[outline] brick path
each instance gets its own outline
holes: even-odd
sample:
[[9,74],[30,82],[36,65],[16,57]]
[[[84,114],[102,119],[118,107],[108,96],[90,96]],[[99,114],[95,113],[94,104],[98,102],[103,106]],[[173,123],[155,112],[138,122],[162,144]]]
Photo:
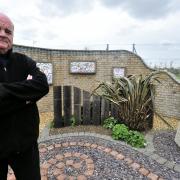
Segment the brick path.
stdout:
[[[61,154],[57,154],[50,158],[46,161],[41,164],[41,174],[42,180],[48,180],[48,174],[52,174],[54,178],[58,180],[67,180],[65,179],[72,180],[85,180],[92,176],[95,168],[94,161],[90,156],[82,153],[71,151],[73,152],[68,152]],[[130,158],[122,153],[107,147],[101,146],[95,143],[83,142],[71,141],[73,142],[57,143],[53,143],[49,145],[45,143],[40,143],[39,147],[40,155],[41,158],[48,155],[46,154],[51,151],[51,152],[59,149],[76,146],[87,148],[90,150],[95,149],[113,157],[115,159],[119,161],[124,161],[128,167],[129,167],[133,170],[137,171],[140,174],[152,180],[162,180],[163,178],[152,172],[149,169],[145,168],[143,164],[140,164]],[[76,174],[73,176],[68,175],[65,171],[65,169],[72,170]],[[8,176],[8,180],[15,180],[14,176],[12,171],[11,171]],[[80,170],[83,166],[84,170],[84,172],[80,171]]]

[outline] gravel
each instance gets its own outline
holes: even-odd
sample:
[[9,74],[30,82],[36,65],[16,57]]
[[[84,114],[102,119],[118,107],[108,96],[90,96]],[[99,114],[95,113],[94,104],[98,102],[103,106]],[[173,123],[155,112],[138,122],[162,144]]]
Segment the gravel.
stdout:
[[155,153],[164,158],[170,161],[174,161],[176,164],[180,164],[180,147],[178,147],[174,140],[175,138],[176,131],[166,131],[161,132],[158,132],[154,135],[153,142],[155,150]]
[[[57,150],[49,151],[48,154],[44,155],[41,159],[41,163],[42,163],[50,158],[55,156],[58,153],[73,152],[71,151],[79,152],[85,154],[89,156],[93,159],[95,165],[95,169],[93,175],[87,179],[94,180],[98,179],[97,180],[101,179],[108,180],[113,180],[111,179],[118,180],[127,180],[136,179],[138,180],[143,179],[147,179],[147,177],[143,176],[139,173],[131,168],[129,168],[127,164],[122,160],[117,160],[111,156],[104,152],[97,149],[90,148],[78,146],[72,146],[68,147],[64,147]],[[102,146],[112,148],[112,149],[117,151],[132,159],[136,162],[142,165],[146,168],[159,176],[169,180],[176,179],[180,179],[180,173],[173,171],[173,170],[162,165],[153,160],[149,157],[133,149],[128,145],[122,144],[121,142],[117,141],[110,141],[95,137],[89,137],[80,136],[76,137],[72,137],[50,140],[52,141],[45,141],[45,143],[49,145],[53,143],[61,143],[69,141],[84,142],[95,143]],[[53,177],[49,177],[50,180],[53,180]],[[74,172],[69,172],[72,173]]]

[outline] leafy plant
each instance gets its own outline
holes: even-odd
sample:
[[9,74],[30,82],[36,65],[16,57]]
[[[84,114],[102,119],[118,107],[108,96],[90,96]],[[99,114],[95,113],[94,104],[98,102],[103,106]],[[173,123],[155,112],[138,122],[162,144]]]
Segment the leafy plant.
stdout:
[[118,78],[114,78],[112,83],[104,82],[100,83],[100,85],[94,90],[94,94],[99,95],[112,102],[118,106],[119,113],[119,117],[125,125],[126,124],[130,129],[139,130],[147,130],[152,123],[153,117],[153,107],[154,93],[154,89],[153,82],[155,81],[159,82],[158,77],[159,72],[157,71],[158,72],[153,72],[148,75],[144,76],[141,75],[137,76],[122,77]]
[[76,120],[74,116],[73,115],[70,119],[71,125],[72,126],[74,127],[76,124]]
[[127,143],[133,146],[134,147],[141,148],[146,146],[146,141],[143,135],[144,134],[142,134],[139,132],[130,130],[129,133],[129,137],[127,141]]
[[54,128],[54,121],[50,121],[49,126],[50,129]]
[[112,135],[113,139],[118,140],[122,140],[128,143],[129,144],[134,147],[141,148],[146,146],[146,141],[143,134],[139,132],[131,130],[129,130],[127,126],[123,124],[116,124],[112,130]]
[[115,119],[113,118],[115,117],[108,117],[110,118],[105,119],[103,124],[103,128],[104,127],[108,129],[113,129],[113,127],[117,124],[117,120]]
[[122,140],[127,141],[129,137],[129,131],[127,126],[123,124],[116,124],[112,130],[112,135],[113,139],[117,140],[121,139]]

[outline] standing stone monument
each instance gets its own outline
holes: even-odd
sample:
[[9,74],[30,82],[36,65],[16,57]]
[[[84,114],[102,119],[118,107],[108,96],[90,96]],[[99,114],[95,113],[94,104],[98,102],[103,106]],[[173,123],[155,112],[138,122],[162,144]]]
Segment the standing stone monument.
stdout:
[[176,134],[175,139],[176,144],[180,147],[180,122],[179,122]]

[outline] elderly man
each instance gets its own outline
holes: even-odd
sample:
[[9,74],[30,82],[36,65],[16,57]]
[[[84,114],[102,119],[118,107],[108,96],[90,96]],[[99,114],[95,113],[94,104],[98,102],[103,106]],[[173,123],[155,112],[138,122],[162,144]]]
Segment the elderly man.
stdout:
[[12,50],[13,38],[14,30],[14,26],[11,20],[4,14],[0,13],[0,180],[7,180],[8,165],[10,165],[13,170],[17,180],[40,180],[39,154],[37,140],[39,133],[39,115],[37,107],[36,102],[46,94],[48,93],[49,89],[47,81],[45,74],[40,71],[37,67],[35,61],[25,55],[18,53],[13,53]]

